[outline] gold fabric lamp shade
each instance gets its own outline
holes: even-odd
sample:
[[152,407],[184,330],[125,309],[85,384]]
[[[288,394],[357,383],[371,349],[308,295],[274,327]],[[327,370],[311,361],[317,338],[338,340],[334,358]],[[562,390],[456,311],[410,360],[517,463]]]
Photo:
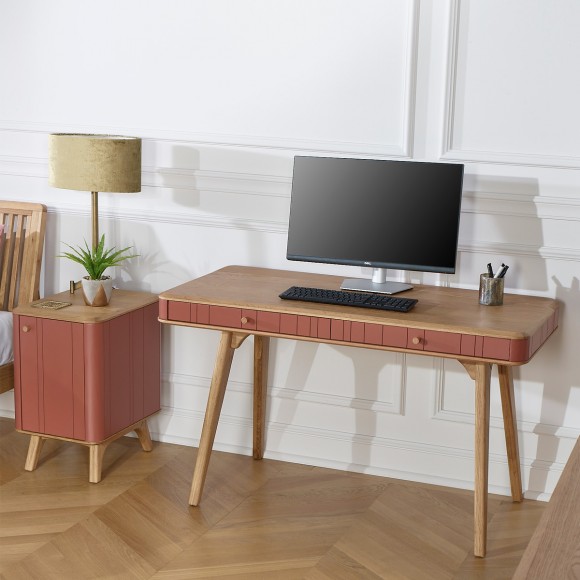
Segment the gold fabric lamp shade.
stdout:
[[95,249],[99,241],[98,226],[98,192],[115,192],[122,193],[139,192],[141,188],[141,138],[109,135],[75,134],[61,134],[49,135],[49,184],[54,187],[80,191],[90,191],[92,195],[92,245]]

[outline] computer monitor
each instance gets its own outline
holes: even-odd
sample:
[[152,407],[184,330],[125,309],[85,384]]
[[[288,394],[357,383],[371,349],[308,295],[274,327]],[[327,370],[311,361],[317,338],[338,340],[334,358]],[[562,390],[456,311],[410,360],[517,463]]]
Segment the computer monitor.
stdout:
[[296,156],[294,162],[287,250],[288,260],[373,267],[373,277],[369,280],[350,278],[344,281],[342,289],[367,291],[391,294],[412,288],[411,285],[386,280],[386,268],[426,272],[455,273],[464,165],[451,163],[301,156]]

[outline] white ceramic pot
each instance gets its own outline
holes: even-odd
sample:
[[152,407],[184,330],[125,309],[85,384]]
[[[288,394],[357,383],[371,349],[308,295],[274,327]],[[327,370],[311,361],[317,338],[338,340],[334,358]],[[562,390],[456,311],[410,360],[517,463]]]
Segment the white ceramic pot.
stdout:
[[99,280],[92,280],[87,277],[85,277],[81,280],[83,297],[86,304],[90,306],[100,307],[108,305],[112,292],[112,277],[105,276]]

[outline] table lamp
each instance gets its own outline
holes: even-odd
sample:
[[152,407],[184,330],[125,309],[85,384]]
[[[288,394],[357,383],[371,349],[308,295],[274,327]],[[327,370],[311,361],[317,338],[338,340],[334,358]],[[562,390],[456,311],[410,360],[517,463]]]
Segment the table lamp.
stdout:
[[110,135],[86,134],[69,134],[59,133],[49,135],[49,184],[54,187],[79,191],[90,191],[92,196],[92,249],[96,248],[99,242],[98,219],[98,192],[116,192],[120,193],[139,192],[141,188],[141,138]]

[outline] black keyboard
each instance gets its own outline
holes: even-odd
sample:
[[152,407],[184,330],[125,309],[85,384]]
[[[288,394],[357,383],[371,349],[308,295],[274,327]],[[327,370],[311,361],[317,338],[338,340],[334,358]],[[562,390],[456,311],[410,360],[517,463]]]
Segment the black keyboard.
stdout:
[[278,296],[283,299],[293,300],[359,307],[393,311],[406,312],[413,308],[418,301],[417,299],[394,297],[381,294],[346,291],[342,291],[304,287],[300,287],[292,286]]

